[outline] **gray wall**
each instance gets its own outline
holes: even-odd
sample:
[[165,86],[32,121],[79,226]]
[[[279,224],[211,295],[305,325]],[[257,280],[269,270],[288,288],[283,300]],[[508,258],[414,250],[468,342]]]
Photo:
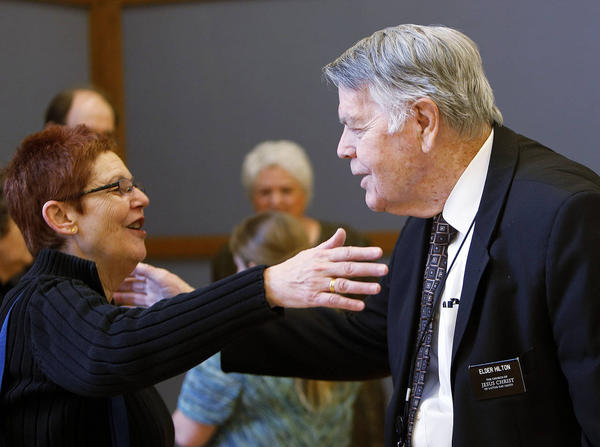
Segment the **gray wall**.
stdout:
[[564,2],[541,0],[495,2],[422,0],[415,2],[392,0],[266,0],[195,3],[127,9],[124,21],[129,163],[134,171],[148,185],[153,202],[148,211],[150,230],[158,234],[224,233],[251,211],[238,181],[242,155],[260,140],[271,138],[292,138],[307,148],[316,170],[315,200],[308,212],[319,218],[345,222],[362,229],[396,228],[402,223],[400,218],[371,213],[364,204],[364,195],[344,162],[336,159],[335,148],[341,128],[336,117],[337,93],[321,81],[320,68],[357,40],[379,28],[403,22],[448,24],[464,31],[479,44],[498,103],[505,116],[507,125],[599,170],[600,160],[594,132],[600,122],[600,90],[597,86],[600,48],[600,3],[595,0]]
[[[403,2],[396,0],[248,0],[238,1],[177,3],[172,5],[126,8],[123,15],[128,163],[136,176],[147,185],[152,200],[146,221],[151,235],[225,233],[251,211],[238,180],[242,155],[261,139],[292,138],[306,147],[316,171],[315,199],[308,212],[318,218],[343,222],[364,230],[395,229],[402,225],[402,218],[370,212],[364,204],[364,193],[349,172],[347,162],[336,159],[335,148],[341,129],[336,117],[337,93],[322,82],[319,69],[358,39],[379,28],[404,22],[448,24],[464,31],[479,44],[487,72],[508,125],[599,171],[600,158],[594,133],[600,122],[600,89],[596,86],[600,62],[600,3],[595,0],[574,0],[568,3],[551,0],[480,2],[472,0]],[[0,99],[0,161],[5,162],[23,136],[40,128],[45,104],[58,89],[88,81],[86,9],[38,3],[0,0],[0,40],[2,61]]]
[[[359,39],[380,28],[400,23],[445,24],[462,30],[479,44],[484,64],[507,125],[598,171],[600,166],[597,132],[600,125],[600,57],[600,3],[596,0],[506,0],[502,2],[422,0],[243,0],[126,8],[123,16],[128,164],[136,176],[148,186],[152,202],[147,212],[149,232],[154,235],[224,233],[251,211],[238,182],[242,155],[261,139],[292,138],[306,147],[316,171],[315,199],[308,212],[318,218],[348,223],[360,229],[394,229],[402,226],[402,218],[372,213],[364,206],[364,195],[346,162],[336,159],[335,148],[341,128],[336,119],[336,93],[321,82],[320,68]],[[43,109],[53,93],[63,87],[87,82],[86,12],[82,9],[13,1],[0,1],[0,38],[1,58],[0,160],[7,161],[18,141],[41,126]],[[209,279],[206,263],[165,263],[197,286]],[[174,406],[178,380],[161,388],[170,406]]]
[[0,164],[4,165],[11,157],[16,147],[25,136],[40,129],[43,125],[43,117],[46,106],[54,94],[65,87],[88,82],[88,64],[87,17],[86,9],[19,1],[0,1]]

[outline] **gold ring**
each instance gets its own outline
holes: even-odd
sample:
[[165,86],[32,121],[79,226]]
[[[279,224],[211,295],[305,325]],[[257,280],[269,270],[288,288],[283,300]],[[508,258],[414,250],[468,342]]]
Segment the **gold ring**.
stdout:
[[335,284],[336,278],[332,278],[330,281],[329,285],[329,289],[331,293],[336,293],[335,288]]

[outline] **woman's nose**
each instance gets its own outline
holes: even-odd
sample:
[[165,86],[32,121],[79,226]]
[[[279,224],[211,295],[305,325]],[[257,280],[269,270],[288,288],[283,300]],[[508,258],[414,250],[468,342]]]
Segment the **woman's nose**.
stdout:
[[281,193],[279,192],[273,192],[270,197],[270,206],[272,210],[278,210],[281,206],[283,201],[283,197]]
[[141,189],[138,188],[134,186],[132,192],[133,196],[132,205],[136,206],[136,207],[140,206],[143,208],[147,207],[149,203],[149,198],[147,194]]

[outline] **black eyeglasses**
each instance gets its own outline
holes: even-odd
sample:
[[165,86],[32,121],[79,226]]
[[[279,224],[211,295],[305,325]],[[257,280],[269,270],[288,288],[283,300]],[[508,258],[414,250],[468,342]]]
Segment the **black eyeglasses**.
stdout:
[[61,201],[65,201],[76,200],[88,194],[101,191],[115,188],[121,195],[130,194],[133,190],[134,187],[143,192],[145,192],[145,188],[143,187],[141,183],[134,182],[132,179],[122,178],[118,180],[118,181],[76,194],[72,196],[65,197],[57,200]]
[[82,192],[80,195],[80,197],[88,194],[100,191],[109,189],[118,188],[119,194],[123,195],[131,193],[134,187],[144,192],[143,186],[139,183],[137,183],[132,180],[124,178],[118,179],[118,181]]

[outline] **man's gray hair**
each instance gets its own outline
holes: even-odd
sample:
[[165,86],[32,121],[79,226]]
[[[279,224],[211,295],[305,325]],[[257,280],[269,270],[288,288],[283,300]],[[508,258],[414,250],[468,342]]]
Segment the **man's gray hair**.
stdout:
[[249,198],[252,198],[254,183],[258,174],[264,169],[268,167],[275,166],[281,167],[286,171],[300,183],[307,196],[307,203],[309,203],[312,197],[313,187],[313,170],[309,159],[303,148],[295,142],[287,140],[275,140],[273,141],[264,141],[255,146],[246,156],[243,163],[241,175],[242,183]]
[[427,97],[436,103],[443,120],[462,136],[468,138],[480,136],[487,125],[502,124],[502,115],[494,103],[494,95],[483,69],[481,58],[476,45],[470,38],[458,31],[444,26],[422,26],[409,24],[382,29],[356,43],[333,62],[324,67],[324,77],[336,86],[352,90],[367,88],[372,98],[388,115],[388,128],[390,133],[400,130],[409,115],[411,103],[420,98]]

